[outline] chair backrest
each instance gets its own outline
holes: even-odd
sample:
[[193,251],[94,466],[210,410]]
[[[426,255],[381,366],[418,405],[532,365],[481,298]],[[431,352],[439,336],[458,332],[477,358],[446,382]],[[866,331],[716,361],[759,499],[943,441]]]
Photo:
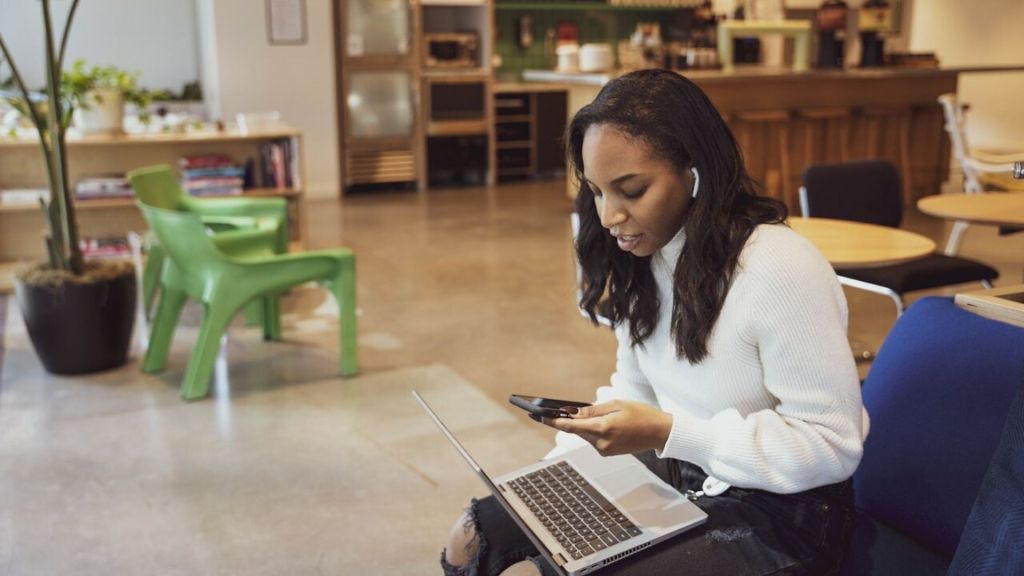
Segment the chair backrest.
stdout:
[[161,245],[181,273],[187,276],[201,276],[214,267],[222,266],[226,259],[221,251],[216,246],[199,217],[191,212],[166,209],[147,204],[141,197],[136,202],[148,224],[159,240]]
[[914,303],[898,321],[883,344],[863,386],[864,404],[872,420],[861,464],[853,477],[857,506],[867,514],[951,559],[999,439],[1024,363],[1024,328],[980,317],[957,307],[950,298],[927,297]]
[[126,174],[126,178],[134,188],[136,197],[148,206],[170,210],[188,210],[186,195],[183,192],[171,168],[165,165],[156,165],[130,171]]
[[898,227],[902,219],[902,197],[899,171],[891,163],[883,161],[864,161],[832,164],[818,164],[808,167],[803,174],[803,186],[801,190],[801,203],[805,216],[847,220],[894,227]]
[[942,107],[945,121],[945,128],[950,138],[954,157],[959,164],[964,176],[965,191],[969,193],[983,192],[983,189],[978,174],[967,161],[969,154],[969,148],[967,139],[962,105],[959,102],[955,93],[947,93],[939,96],[938,101]]

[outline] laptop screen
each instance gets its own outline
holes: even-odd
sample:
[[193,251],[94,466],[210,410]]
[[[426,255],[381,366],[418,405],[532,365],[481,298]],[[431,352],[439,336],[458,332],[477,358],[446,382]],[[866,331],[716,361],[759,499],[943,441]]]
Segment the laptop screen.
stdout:
[[513,519],[519,527],[553,568],[560,574],[565,573],[556,563],[548,550],[525,524],[505,498],[502,492],[455,437],[418,392],[413,389],[412,394],[420,405],[427,413],[449,441],[489,488],[496,499],[500,504]]

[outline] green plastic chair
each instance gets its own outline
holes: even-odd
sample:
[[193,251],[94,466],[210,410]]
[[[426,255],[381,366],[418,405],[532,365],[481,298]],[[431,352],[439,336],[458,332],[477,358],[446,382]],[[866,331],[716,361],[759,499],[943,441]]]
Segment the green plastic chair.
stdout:
[[245,247],[245,251],[254,252],[252,238],[260,236],[261,230],[236,230],[210,236],[198,215],[149,205],[141,195],[136,202],[173,264],[165,267],[161,280],[161,292],[142,369],[148,373],[161,371],[165,366],[170,344],[183,306],[189,297],[202,302],[204,309],[202,325],[182,383],[181,394],[187,401],[207,396],[221,338],[235,314],[252,301],[262,301],[264,309],[264,330],[273,329],[280,331],[278,311],[269,309],[276,306],[276,299],[267,297],[309,281],[324,282],[336,298],[339,307],[341,374],[346,376],[358,373],[355,303],[355,255],[348,249],[323,250],[298,254],[268,254],[242,257],[228,251]]
[[[146,204],[167,209],[190,212],[199,215],[203,223],[212,231],[219,232],[241,229],[263,229],[273,236],[273,252],[279,254],[288,253],[288,233],[287,202],[282,198],[221,198],[199,199],[191,197],[182,190],[171,167],[164,165],[155,165],[127,172],[126,177],[135,189],[136,196],[145,197]],[[151,311],[165,263],[165,252],[152,233],[146,235],[147,258],[142,277],[144,310],[148,316]],[[246,314],[250,321],[260,321],[259,314]]]

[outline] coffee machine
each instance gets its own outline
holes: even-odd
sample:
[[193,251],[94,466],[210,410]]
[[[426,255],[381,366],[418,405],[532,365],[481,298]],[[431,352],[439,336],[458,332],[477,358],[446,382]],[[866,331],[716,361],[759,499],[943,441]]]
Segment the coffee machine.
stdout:
[[892,29],[893,21],[893,15],[890,3],[886,0],[868,0],[860,7],[858,21],[858,29],[860,33],[861,45],[862,50],[860,63],[861,67],[879,67],[884,65],[884,34]]
[[817,68],[840,68],[844,67],[845,47],[845,39],[847,26],[848,6],[844,0],[826,0],[817,11],[815,19],[818,32],[818,49]]

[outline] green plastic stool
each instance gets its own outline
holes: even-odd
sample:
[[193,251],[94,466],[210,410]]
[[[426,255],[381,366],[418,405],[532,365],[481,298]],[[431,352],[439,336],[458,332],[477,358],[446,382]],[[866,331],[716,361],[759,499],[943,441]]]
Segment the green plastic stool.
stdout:
[[357,327],[355,311],[355,255],[348,249],[325,250],[298,254],[270,254],[242,257],[226,252],[243,245],[252,251],[252,238],[261,235],[261,230],[238,230],[210,236],[198,215],[148,205],[141,195],[136,202],[173,265],[165,266],[161,280],[162,288],[143,365],[143,372],[153,373],[164,369],[171,341],[183,306],[188,297],[200,301],[205,309],[202,325],[182,383],[181,394],[187,401],[207,396],[221,338],[234,315],[250,302],[260,300],[264,308],[265,330],[280,333],[279,313],[276,298],[268,298],[304,282],[317,281],[325,283],[337,300],[339,311],[341,374],[346,376],[358,373],[357,344]]

